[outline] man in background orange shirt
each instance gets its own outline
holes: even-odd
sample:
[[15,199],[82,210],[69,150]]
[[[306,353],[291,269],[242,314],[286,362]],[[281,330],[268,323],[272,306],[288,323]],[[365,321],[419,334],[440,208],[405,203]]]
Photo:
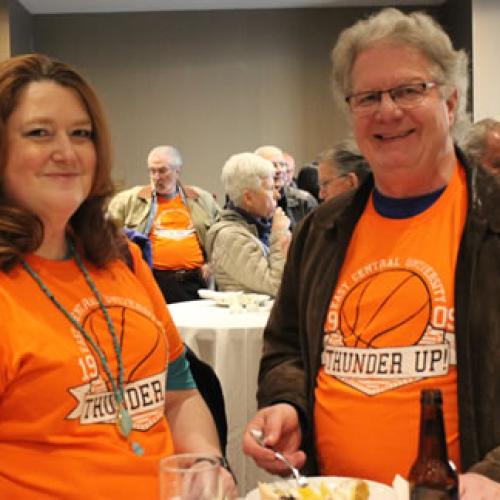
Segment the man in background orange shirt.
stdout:
[[209,271],[208,265],[205,261],[204,246],[206,233],[220,209],[211,194],[195,186],[185,186],[180,183],[180,173],[182,165],[182,159],[178,150],[171,146],[157,146],[148,154],[148,169],[151,182],[146,186],[137,186],[122,192],[114,197],[109,206],[109,211],[112,217],[123,224],[125,228],[136,231],[151,241],[153,274],[167,302],[171,303],[199,299],[197,291],[207,286]]

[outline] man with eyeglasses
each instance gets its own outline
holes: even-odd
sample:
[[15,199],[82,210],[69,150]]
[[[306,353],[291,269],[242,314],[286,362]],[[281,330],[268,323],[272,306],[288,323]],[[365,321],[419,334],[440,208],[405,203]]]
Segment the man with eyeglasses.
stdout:
[[[437,493],[432,497],[493,500],[500,499],[500,267],[500,185],[493,174],[468,160],[454,142],[466,118],[467,78],[467,57],[464,51],[454,49],[449,37],[437,22],[422,12],[405,13],[389,7],[341,32],[332,53],[334,93],[348,115],[359,150],[370,166],[371,174],[359,187],[324,203],[308,216],[293,235],[281,283],[265,332],[257,397],[260,410],[249,423],[243,441],[244,451],[271,473],[286,474],[289,470],[274,457],[272,450],[280,451],[292,464],[310,475],[359,477],[390,484],[398,473],[406,478],[418,452],[420,393],[427,388],[440,389],[443,395],[443,413],[448,454],[459,472],[459,491]],[[265,437],[266,448],[256,444],[251,432],[257,428]]]
[[296,225],[303,217],[317,206],[317,203],[313,196],[302,190],[292,186],[288,179],[287,171],[288,167],[283,151],[278,147],[270,145],[258,147],[255,153],[263,158],[272,162],[275,168],[274,183],[275,190],[278,194],[277,205],[282,208],[290,220],[290,229],[293,229]]
[[369,173],[369,167],[366,161],[357,150],[353,141],[345,140],[335,145],[337,146],[320,154],[317,160],[318,164],[319,196],[321,200],[327,201],[346,191],[357,188]]
[[384,90],[364,91],[352,94],[345,97],[346,102],[350,105],[352,110],[358,115],[371,114],[380,106],[384,94],[388,94],[394,103],[398,106],[403,108],[416,106],[423,100],[427,90],[434,88],[439,84],[433,82],[416,82],[398,86]]
[[108,210],[111,216],[126,228],[131,236],[151,243],[153,273],[167,303],[172,303],[199,299],[197,292],[200,288],[206,288],[210,272],[204,253],[206,233],[218,214],[219,208],[211,194],[197,187],[184,185],[180,181],[182,159],[178,150],[171,146],[159,146],[152,149],[147,159],[150,184],[145,186],[137,186],[119,193],[111,200]]

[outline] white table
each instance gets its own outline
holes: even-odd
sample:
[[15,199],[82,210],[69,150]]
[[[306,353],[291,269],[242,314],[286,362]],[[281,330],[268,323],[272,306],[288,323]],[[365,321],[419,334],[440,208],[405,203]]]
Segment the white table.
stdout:
[[258,371],[262,348],[262,334],[269,315],[269,310],[233,313],[228,308],[218,306],[211,299],[177,303],[169,305],[170,312],[184,342],[202,359],[213,367],[220,380],[224,394],[228,424],[228,437],[227,456],[238,479],[240,494],[244,494],[256,486],[258,481],[274,480],[272,476],[257,468],[252,459],[246,458],[241,449],[242,435],[247,423],[256,411],[256,395]]

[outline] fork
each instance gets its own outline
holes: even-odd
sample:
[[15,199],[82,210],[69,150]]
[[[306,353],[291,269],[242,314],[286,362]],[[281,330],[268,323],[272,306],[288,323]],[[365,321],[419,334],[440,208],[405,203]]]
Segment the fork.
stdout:
[[274,454],[275,458],[283,463],[289,468],[297,483],[301,487],[308,487],[308,481],[306,477],[302,475],[298,469],[294,466],[291,463],[283,454],[275,450],[269,446],[264,443],[264,435],[262,429],[250,429],[250,433],[253,438],[259,445],[263,447],[271,450]]

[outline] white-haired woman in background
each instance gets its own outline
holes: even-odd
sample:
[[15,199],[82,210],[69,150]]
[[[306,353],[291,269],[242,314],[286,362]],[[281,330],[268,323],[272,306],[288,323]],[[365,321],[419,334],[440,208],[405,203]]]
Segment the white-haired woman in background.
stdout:
[[240,290],[267,294],[275,297],[280,285],[286,254],[290,240],[289,219],[280,208],[276,208],[276,194],[273,183],[274,168],[271,162],[253,153],[242,153],[231,156],[223,167],[221,179],[229,200],[226,209],[222,211],[217,222],[211,228],[207,237],[207,251],[214,270],[216,282],[219,290]]

